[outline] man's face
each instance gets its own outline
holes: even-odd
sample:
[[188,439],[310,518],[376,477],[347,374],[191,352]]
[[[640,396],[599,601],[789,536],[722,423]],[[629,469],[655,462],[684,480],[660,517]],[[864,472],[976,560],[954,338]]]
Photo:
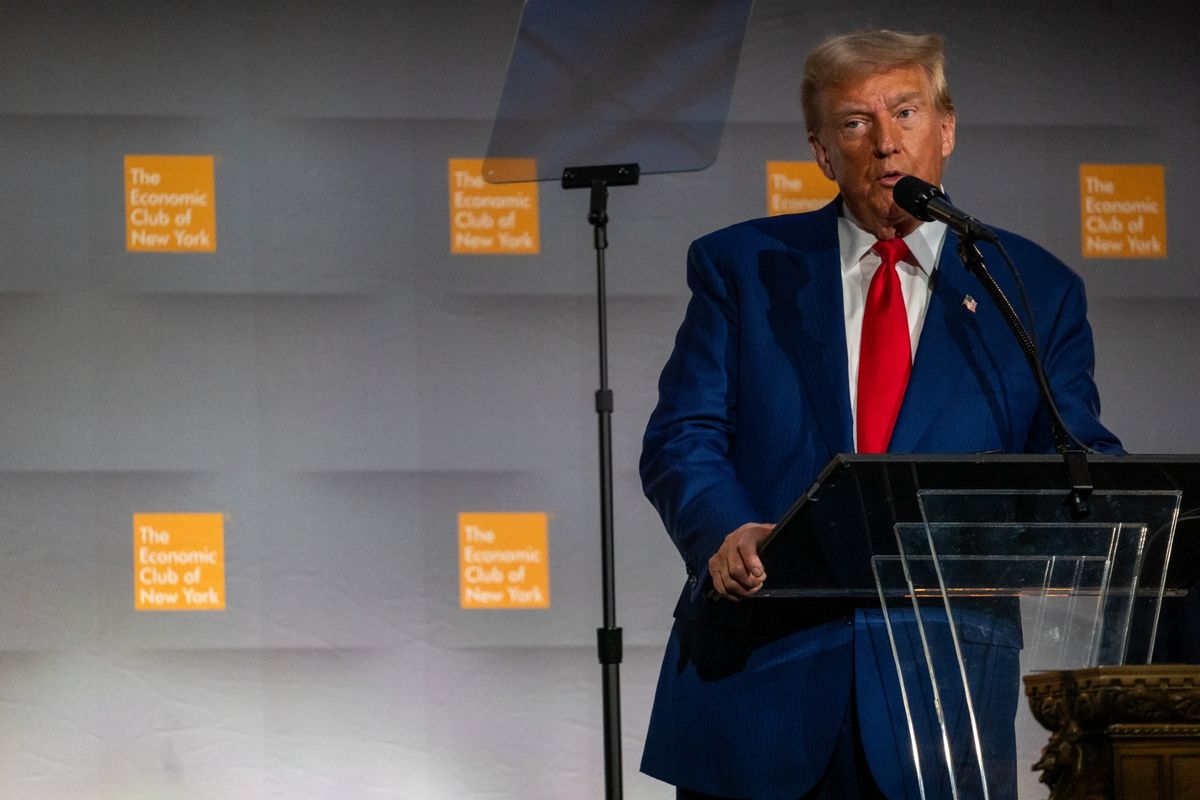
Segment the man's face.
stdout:
[[881,239],[906,236],[920,223],[894,204],[891,192],[896,182],[905,175],[912,175],[939,186],[944,162],[955,146],[955,115],[938,111],[928,76],[922,68],[916,65],[878,73],[840,87],[823,90],[818,98],[821,119],[820,130],[808,138],[815,158],[825,175],[838,184],[847,209],[861,225]]

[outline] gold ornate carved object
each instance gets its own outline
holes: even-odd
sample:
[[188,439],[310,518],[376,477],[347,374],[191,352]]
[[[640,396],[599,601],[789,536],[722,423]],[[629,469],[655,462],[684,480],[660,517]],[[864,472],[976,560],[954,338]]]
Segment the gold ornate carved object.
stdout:
[[1042,771],[1041,781],[1051,786],[1051,800],[1106,800],[1113,798],[1200,800],[1200,667],[1179,665],[1145,665],[1096,668],[1035,674],[1024,677],[1026,694],[1035,718],[1053,734],[1033,769]]

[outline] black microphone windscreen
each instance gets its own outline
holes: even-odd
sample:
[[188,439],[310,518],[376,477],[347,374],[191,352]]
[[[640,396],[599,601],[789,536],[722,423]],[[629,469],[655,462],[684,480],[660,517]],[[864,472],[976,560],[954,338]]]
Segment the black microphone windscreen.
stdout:
[[913,176],[905,176],[898,181],[893,189],[893,198],[896,204],[913,216],[924,221],[930,221],[934,218],[927,211],[928,204],[933,197],[944,196],[940,189],[934,185]]

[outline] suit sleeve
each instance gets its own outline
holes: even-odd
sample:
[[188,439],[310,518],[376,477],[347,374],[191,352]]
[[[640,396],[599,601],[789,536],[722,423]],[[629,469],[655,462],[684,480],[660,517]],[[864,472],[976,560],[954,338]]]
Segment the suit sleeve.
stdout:
[[[1060,413],[1068,430],[1085,445],[1098,452],[1116,454],[1124,452],[1118,438],[1101,423],[1099,394],[1094,381],[1094,347],[1091,329],[1086,317],[1086,300],[1082,280],[1070,272],[1070,282],[1052,319],[1038,321],[1046,332],[1039,343],[1042,361]],[[1027,452],[1054,452],[1054,447],[1050,432],[1049,415],[1041,406],[1026,445]]]
[[760,521],[739,480],[732,458],[736,442],[738,399],[738,316],[736,280],[718,265],[700,240],[688,250],[687,281],[692,295],[673,350],[659,380],[659,401],[651,417],[644,438],[640,469],[645,493],[660,514],[691,575],[707,575],[707,562],[727,534],[746,522]]

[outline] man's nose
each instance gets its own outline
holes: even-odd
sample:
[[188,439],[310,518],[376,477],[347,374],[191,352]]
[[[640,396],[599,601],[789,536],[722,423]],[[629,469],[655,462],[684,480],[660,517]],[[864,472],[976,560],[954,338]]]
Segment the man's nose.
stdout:
[[884,157],[896,153],[896,144],[898,140],[895,129],[895,122],[889,118],[882,118],[874,127],[874,145],[877,156]]

